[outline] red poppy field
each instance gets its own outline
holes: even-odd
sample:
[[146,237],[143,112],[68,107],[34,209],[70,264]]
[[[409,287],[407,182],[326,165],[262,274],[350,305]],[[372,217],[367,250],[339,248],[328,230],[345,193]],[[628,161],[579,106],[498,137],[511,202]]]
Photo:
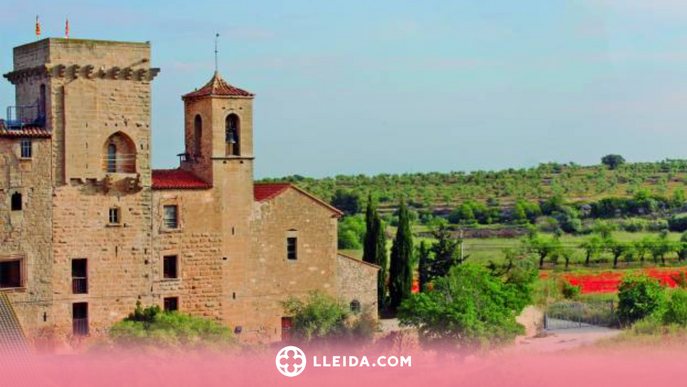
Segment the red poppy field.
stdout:
[[[570,273],[562,274],[562,277],[569,283],[574,286],[580,286],[582,294],[607,293],[613,293],[618,291],[618,287],[625,275],[641,274],[645,274],[660,281],[662,285],[670,287],[676,287],[677,283],[675,279],[680,277],[680,273],[687,273],[686,269],[665,269],[649,268],[651,269],[636,270],[625,272],[607,272],[588,274],[578,274]],[[550,277],[549,273],[541,273],[539,278],[544,279]]]

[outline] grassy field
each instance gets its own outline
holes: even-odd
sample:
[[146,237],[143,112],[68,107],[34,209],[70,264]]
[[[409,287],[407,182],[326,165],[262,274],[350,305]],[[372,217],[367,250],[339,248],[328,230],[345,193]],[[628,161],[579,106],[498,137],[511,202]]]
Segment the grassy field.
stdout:
[[[505,257],[503,251],[508,248],[517,248],[523,243],[517,239],[466,239],[464,245],[464,254],[469,255],[469,259],[473,261],[482,263],[491,261],[498,262],[502,262]],[[583,236],[563,235],[560,239],[564,246],[574,249],[575,254],[570,263],[580,263],[584,262],[585,256],[585,251],[579,247],[589,236]],[[647,236],[656,235],[655,233],[639,232],[641,233],[618,232],[614,232],[613,235],[615,239],[621,242],[631,242],[639,240]],[[670,233],[668,239],[674,241],[680,240],[680,233]],[[611,257],[603,255],[601,258],[611,259]]]
[[[509,249],[516,249],[522,245],[522,241],[519,239],[489,238],[487,239],[465,239],[463,249],[464,256],[468,256],[469,261],[485,264],[490,262],[503,263],[505,259],[504,250]],[[564,246],[574,249],[575,254],[571,262],[572,265],[578,265],[584,262],[585,256],[585,252],[579,247],[589,236],[575,236],[566,234],[561,237],[561,241]],[[654,233],[642,232],[635,233],[623,232],[614,232],[612,237],[621,242],[631,242],[643,239],[648,236],[654,236],[658,234]],[[362,258],[362,250],[342,250],[342,253],[358,258]],[[667,237],[672,241],[679,241],[681,234],[677,233],[671,233]],[[611,255],[604,254],[599,258],[608,262],[612,260]],[[420,238],[416,237],[413,242],[417,245],[423,239],[432,242],[430,238]],[[669,263],[674,264],[676,258],[671,255],[668,259]],[[388,250],[391,249],[392,242],[390,239],[387,244]],[[652,259],[647,255],[647,266]],[[604,267],[609,268],[610,262]]]

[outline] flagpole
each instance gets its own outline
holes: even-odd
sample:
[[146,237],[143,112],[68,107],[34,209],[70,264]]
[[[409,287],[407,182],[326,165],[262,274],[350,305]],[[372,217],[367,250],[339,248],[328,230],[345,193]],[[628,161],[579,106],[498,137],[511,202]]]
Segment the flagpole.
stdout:
[[36,15],[36,19],[35,30],[36,40],[40,40],[41,30],[39,16],[40,15]]

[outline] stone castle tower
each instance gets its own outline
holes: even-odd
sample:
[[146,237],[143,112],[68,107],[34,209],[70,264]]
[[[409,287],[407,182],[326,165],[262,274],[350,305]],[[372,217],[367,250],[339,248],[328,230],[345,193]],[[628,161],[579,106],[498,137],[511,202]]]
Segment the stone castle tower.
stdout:
[[226,83],[217,71],[206,85],[183,96],[185,147],[178,169],[154,171],[151,167],[151,83],[160,70],[151,66],[150,43],[140,43],[63,39],[46,39],[14,48],[14,70],[4,75],[16,88],[16,107],[9,109],[13,114],[0,122],[0,292],[7,293],[28,336],[68,339],[105,334],[110,326],[127,315],[138,301],[213,319],[237,328],[237,333],[264,341],[276,340],[290,327],[289,316],[285,316],[280,302],[290,296],[302,296],[315,289],[376,310],[376,267],[336,254],[338,210],[289,184],[255,184],[253,180],[253,94]]
[[[112,311],[122,310],[139,298],[141,289],[149,287],[152,278],[141,265],[152,252],[150,230],[152,226],[151,207],[150,128],[150,83],[159,70],[150,67],[150,45],[146,43],[129,43],[56,39],[47,39],[14,48],[14,70],[5,77],[15,85],[19,120],[35,125],[50,138],[36,143],[31,160],[20,161],[17,188],[23,190],[27,217],[41,206],[40,219],[26,221],[16,241],[22,250],[34,249],[37,239],[45,241],[25,258],[27,288],[43,289],[34,296],[28,291],[27,298],[39,298],[42,306],[31,314],[41,314],[37,328],[51,330],[55,321],[70,320],[75,312],[110,320]],[[89,272],[88,295],[73,290],[73,272],[85,270]],[[105,295],[97,307],[84,312],[76,310],[94,294]],[[41,186],[41,193],[36,192],[35,184]],[[116,222],[109,222],[109,217],[117,217]],[[32,321],[25,326],[37,326]],[[53,278],[45,280],[49,272]]]

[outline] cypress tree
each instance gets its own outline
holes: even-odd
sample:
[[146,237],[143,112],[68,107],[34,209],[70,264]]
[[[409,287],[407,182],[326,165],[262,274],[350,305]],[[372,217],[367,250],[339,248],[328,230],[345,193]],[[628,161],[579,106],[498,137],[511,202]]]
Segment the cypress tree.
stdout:
[[392,310],[396,310],[403,300],[407,299],[411,295],[412,282],[413,278],[411,265],[413,250],[413,244],[409,217],[407,208],[404,202],[400,203],[398,228],[391,252],[390,270],[389,274],[390,278],[389,284],[390,302],[390,306]]
[[387,283],[386,285],[387,278],[388,258],[386,244],[386,233],[384,224],[378,214],[375,214],[376,242],[376,258],[374,263],[380,267],[378,274],[378,305],[380,310],[386,306],[387,296]]
[[375,217],[378,215],[370,192],[368,199],[365,216],[366,231],[364,239],[363,254],[363,261],[374,264],[376,264],[377,254],[377,238],[378,229],[375,223]]
[[388,259],[387,255],[385,227],[378,213],[371,194],[369,194],[365,217],[366,225],[366,231],[364,239],[364,244],[363,261],[380,266],[378,274],[378,306],[380,310],[386,305],[386,286]]

